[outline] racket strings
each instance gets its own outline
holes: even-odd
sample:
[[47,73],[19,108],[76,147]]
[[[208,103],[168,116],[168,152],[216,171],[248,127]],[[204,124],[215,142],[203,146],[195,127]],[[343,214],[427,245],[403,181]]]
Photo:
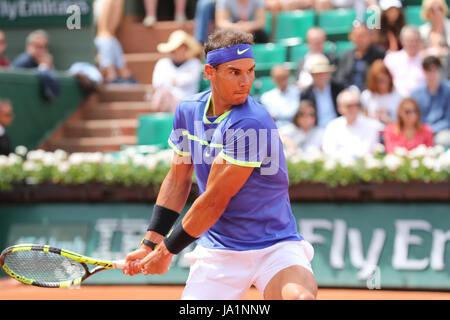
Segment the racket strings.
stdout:
[[52,252],[32,251],[18,251],[9,253],[5,257],[5,262],[9,269],[18,275],[22,277],[44,283],[62,282],[77,279],[81,277],[85,274],[85,270],[81,264],[73,260]]

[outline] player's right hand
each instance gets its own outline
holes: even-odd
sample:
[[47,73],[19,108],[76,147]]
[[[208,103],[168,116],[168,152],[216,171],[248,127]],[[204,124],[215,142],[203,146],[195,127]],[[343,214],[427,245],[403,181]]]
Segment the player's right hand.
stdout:
[[123,274],[132,276],[141,273],[141,266],[140,264],[142,259],[143,259],[149,254],[153,251],[148,247],[144,245],[137,249],[129,253],[126,257],[125,261],[125,265],[123,269]]

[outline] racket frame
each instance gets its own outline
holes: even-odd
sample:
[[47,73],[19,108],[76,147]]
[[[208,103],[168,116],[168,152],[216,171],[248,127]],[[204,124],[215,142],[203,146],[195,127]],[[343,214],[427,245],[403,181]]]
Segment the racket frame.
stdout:
[[[0,256],[0,265],[7,274],[13,278],[25,284],[42,287],[61,288],[66,288],[76,286],[78,285],[92,275],[107,269],[120,268],[122,267],[122,261],[112,261],[97,259],[79,254],[68,250],[52,247],[48,245],[24,244],[17,244],[4,249]],[[82,265],[85,270],[84,276],[71,280],[56,282],[42,282],[27,278],[20,275],[11,270],[5,262],[5,256],[10,253],[17,252],[20,251],[34,251],[49,252],[60,255],[78,262]],[[89,271],[87,264],[97,266]]]

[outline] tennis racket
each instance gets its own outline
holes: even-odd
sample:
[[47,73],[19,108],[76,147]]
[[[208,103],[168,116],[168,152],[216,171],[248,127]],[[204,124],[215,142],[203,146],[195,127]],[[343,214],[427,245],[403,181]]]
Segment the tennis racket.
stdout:
[[[47,245],[19,244],[7,248],[3,251],[0,257],[0,265],[7,274],[13,278],[25,284],[42,287],[55,288],[65,288],[78,285],[91,276],[101,271],[109,269],[122,269],[124,266],[124,260],[116,261],[111,261],[101,260],[81,255],[67,250],[51,247]],[[95,266],[91,270],[88,265]]]

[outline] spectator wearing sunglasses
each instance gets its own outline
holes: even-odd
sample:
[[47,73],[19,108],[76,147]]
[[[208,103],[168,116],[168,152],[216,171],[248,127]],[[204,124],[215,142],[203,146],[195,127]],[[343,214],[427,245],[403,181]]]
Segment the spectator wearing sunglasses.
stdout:
[[4,32],[0,30],[0,67],[9,67],[10,63],[9,61],[4,55],[5,52],[7,47],[7,43],[6,38]]
[[298,151],[305,152],[309,152],[313,150],[320,150],[322,145],[323,133],[323,129],[317,126],[317,121],[316,110],[312,102],[308,100],[301,101],[297,111],[294,116],[292,123],[284,126],[279,129],[282,141],[288,151],[294,153]]
[[412,98],[405,98],[400,103],[397,115],[397,122],[387,125],[383,133],[386,153],[393,153],[398,148],[406,148],[407,150],[411,150],[423,144],[428,147],[433,146],[433,133],[430,126],[421,122],[421,111],[416,101]]

